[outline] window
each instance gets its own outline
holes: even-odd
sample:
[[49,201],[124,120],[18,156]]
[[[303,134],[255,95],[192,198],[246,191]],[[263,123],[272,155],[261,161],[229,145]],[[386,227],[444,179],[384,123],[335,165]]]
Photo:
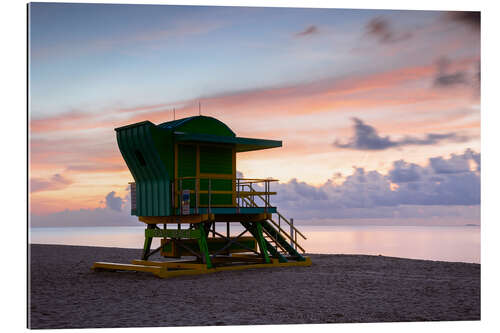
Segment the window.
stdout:
[[135,150],[135,154],[137,159],[142,166],[146,166],[146,162],[142,154],[139,150]]

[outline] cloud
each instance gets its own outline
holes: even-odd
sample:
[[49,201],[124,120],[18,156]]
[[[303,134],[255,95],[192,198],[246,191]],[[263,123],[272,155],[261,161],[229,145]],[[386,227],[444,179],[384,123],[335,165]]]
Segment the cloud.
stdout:
[[31,178],[30,183],[30,187],[31,193],[45,191],[51,191],[60,190],[65,188],[74,183],[72,180],[67,178],[60,174],[55,174],[48,179],[40,178]]
[[113,191],[106,195],[105,200],[106,204],[106,208],[107,208],[120,212],[124,203],[123,199],[120,197],[115,196],[117,192]]
[[398,140],[394,140],[387,136],[380,136],[375,128],[366,124],[360,119],[356,118],[352,118],[354,122],[354,127],[355,133],[354,137],[350,138],[347,143],[342,143],[337,140],[333,143],[334,147],[361,150],[381,150],[398,147],[413,145],[431,145],[436,144],[442,141],[462,142],[467,140],[467,137],[458,135],[457,133],[445,133],[441,134],[431,133],[425,135],[424,138],[419,138],[408,136]]
[[422,167],[416,164],[408,163],[403,160],[400,160],[393,163],[393,168],[389,171],[388,175],[391,182],[396,183],[403,183],[408,182],[417,181],[421,179]]
[[448,12],[444,14],[445,19],[459,23],[463,24],[476,31],[480,30],[481,20],[481,13],[478,11],[454,11],[452,12]]
[[30,227],[66,227],[71,226],[75,227],[82,226],[137,226],[141,225],[136,216],[130,215],[130,192],[123,198],[116,196],[116,192],[112,191],[106,195],[105,200],[100,202],[105,202],[106,206],[103,208],[87,209],[71,210],[67,209],[57,212],[43,215],[32,213],[30,215]]
[[399,218],[403,216],[408,218],[445,217],[455,216],[479,219],[479,209],[474,207],[480,205],[480,179],[479,168],[473,169],[465,166],[472,160],[480,160],[480,154],[469,149],[462,154],[453,154],[448,158],[441,156],[430,158],[427,166],[421,166],[401,160],[394,162],[387,174],[383,174],[377,171],[367,171],[362,168],[355,168],[354,173],[339,184],[330,180],[318,187],[294,179],[286,183],[279,183],[272,186],[278,193],[274,201],[280,211],[288,216],[296,217],[302,220],[321,219],[366,218]]
[[302,31],[295,33],[296,38],[297,37],[304,37],[314,35],[319,33],[319,29],[314,25],[310,25]]
[[480,171],[481,169],[481,154],[479,153],[474,152],[472,149],[467,149],[465,153],[464,154],[468,160],[471,160],[475,162],[477,171]]
[[106,162],[101,161],[100,163],[73,164],[67,166],[65,170],[69,172],[73,172],[74,171],[78,172],[91,173],[113,173],[128,170],[125,164],[113,164]]
[[480,154],[468,149],[464,154],[460,155],[452,154],[449,159],[445,159],[442,157],[429,158],[430,165],[436,174],[451,174],[467,172],[471,167],[470,163],[471,159],[476,165],[477,171],[480,171]]
[[465,72],[461,71],[459,71],[454,73],[448,74],[444,74],[442,73],[438,75],[435,79],[434,84],[436,86],[450,86],[460,84],[466,84],[467,82]]
[[394,43],[406,40],[412,37],[412,33],[408,31],[404,32],[396,31],[393,30],[388,20],[381,17],[376,17],[371,20],[366,24],[365,29],[368,34],[376,38],[381,43]]
[[[255,120],[255,115],[272,113],[278,115],[300,115],[350,109],[414,104],[443,100],[456,99],[452,93],[445,90],[438,94],[426,88],[416,89],[413,84],[410,89],[407,85],[419,80],[432,80],[435,73],[435,65],[407,67],[375,73],[340,77],[332,77],[320,80],[283,86],[228,92],[203,97],[204,108],[213,116],[232,114],[239,115],[251,115]],[[153,122],[164,122],[172,119],[172,108],[175,107],[178,115],[192,115],[193,105],[197,105],[199,98],[191,100],[181,100],[169,103],[146,105],[135,107],[103,110],[103,112],[86,113],[76,111],[30,120],[30,132],[38,134],[49,134],[59,132],[71,132],[71,136],[78,131],[99,129],[106,130],[147,119]],[[464,62],[476,64],[477,60],[465,59]],[[390,94],[390,98],[381,98],[381,93]]]
[[450,73],[449,69],[451,62],[448,58],[444,57],[438,60],[436,66],[437,64],[437,71],[436,75],[434,79],[434,86],[439,87],[446,87],[458,85],[465,85],[469,84],[469,79],[466,72],[462,70],[458,70]]
[[31,214],[30,225],[32,227],[69,227],[92,226],[137,226],[141,225],[135,216],[131,216],[129,211],[123,211],[119,212],[108,208],[97,208],[93,209],[66,210],[45,215]]
[[[475,223],[479,222],[480,186],[480,154],[468,148],[463,154],[453,154],[449,157],[438,156],[430,158],[427,166],[421,166],[401,160],[394,162],[386,175],[376,171],[368,171],[363,168],[355,168],[353,173],[340,183],[336,182],[331,179],[320,186],[316,186],[294,179],[286,183],[272,183],[271,190],[279,194],[272,199],[272,204],[277,206],[279,211],[287,217],[295,217],[299,223],[318,220],[367,219],[391,219],[391,223],[400,224],[406,219],[414,219],[413,222],[428,224],[431,217],[434,224],[446,220],[450,223],[461,223],[466,219]],[[124,198],[116,196],[116,191],[111,191],[105,196],[105,208],[70,210],[66,210],[46,215],[31,214],[31,226],[93,226],[138,225],[137,218],[130,215],[130,192]],[[464,167],[471,162],[476,163],[476,168]],[[256,185],[255,190],[263,189]],[[244,176],[239,171],[238,176]]]
[[[346,76],[284,86],[225,93],[204,98],[203,103],[208,115],[213,116],[225,122],[241,136],[269,138],[282,138],[286,144],[280,156],[296,154],[310,155],[324,149],[321,145],[314,144],[330,134],[337,118],[354,111],[372,112],[382,108],[396,112],[404,108],[414,110],[411,116],[398,120],[398,128],[403,131],[409,128],[415,131],[440,124],[442,132],[453,132],[461,130],[475,132],[479,131],[479,119],[469,116],[477,114],[477,110],[455,112],[464,106],[463,96],[457,96],[457,91],[446,89],[438,91],[413,82],[431,81],[435,73],[434,63],[425,66],[409,67],[375,73]],[[168,104],[150,103],[124,109],[124,104],[95,112],[76,111],[32,119],[30,125],[30,156],[32,177],[46,178],[46,170],[53,170],[79,181],[79,186],[94,181],[99,174],[108,184],[99,183],[92,193],[109,193],[107,186],[115,184],[119,177],[131,177],[117,145],[113,128],[145,120],[160,123],[172,119],[171,108],[164,107],[175,105],[179,116],[191,115],[189,108],[195,102],[187,100]],[[85,195],[73,200],[71,207],[87,207],[89,196]],[[476,58],[470,60],[464,59],[464,65],[476,64]],[[275,153],[263,151],[266,158]],[[51,206],[51,212],[57,207],[55,201]],[[323,122],[313,120],[321,115]],[[285,116],[290,121],[278,122]],[[40,202],[39,194],[33,200]],[[308,122],[312,126],[300,126]],[[272,120],[266,122],[261,119]]]

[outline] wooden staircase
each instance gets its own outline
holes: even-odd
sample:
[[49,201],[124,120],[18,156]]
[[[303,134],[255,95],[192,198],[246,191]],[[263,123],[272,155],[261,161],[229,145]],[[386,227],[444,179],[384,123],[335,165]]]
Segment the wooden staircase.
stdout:
[[[301,255],[306,252],[303,247],[298,243],[298,236],[305,240],[307,238],[295,227],[291,221],[287,219],[280,213],[276,211],[277,219],[270,218],[262,222],[263,235],[267,244],[267,249],[273,257],[278,258],[280,262],[286,262],[290,259],[301,261],[306,259]],[[240,197],[242,206],[249,207],[257,207],[256,198],[261,200],[267,207],[271,206],[267,199],[260,194],[263,192],[255,191],[252,184],[248,184],[248,190],[245,196]],[[283,229],[282,225],[286,226],[290,228],[290,233]]]

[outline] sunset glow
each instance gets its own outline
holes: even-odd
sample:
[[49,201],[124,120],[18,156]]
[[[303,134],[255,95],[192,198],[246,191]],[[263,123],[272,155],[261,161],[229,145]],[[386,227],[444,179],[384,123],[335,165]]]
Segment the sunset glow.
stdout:
[[[106,197],[111,191],[127,202],[127,183],[133,179],[118,149],[114,128],[146,120],[156,124],[172,120],[181,118],[198,114],[198,101],[203,115],[215,117],[228,125],[238,136],[282,140],[284,147],[238,154],[237,169],[247,178],[279,178],[282,194],[297,184],[328,192],[330,187],[350,193],[349,181],[361,174],[377,173],[371,181],[393,193],[402,193],[408,183],[394,181],[396,171],[420,170],[436,187],[440,181],[429,175],[430,169],[438,175],[441,165],[457,167],[464,161],[470,174],[480,173],[480,37],[478,25],[450,12],[222,7],[148,6],[32,3],[30,9],[30,197],[32,214],[45,215],[68,210],[73,211],[106,208]],[[432,216],[454,216],[459,208],[467,220],[479,220],[477,200],[452,200],[434,205],[422,199],[421,203],[408,203],[432,208]],[[373,30],[373,20],[383,20],[385,29]],[[379,175],[394,177],[382,185]]]

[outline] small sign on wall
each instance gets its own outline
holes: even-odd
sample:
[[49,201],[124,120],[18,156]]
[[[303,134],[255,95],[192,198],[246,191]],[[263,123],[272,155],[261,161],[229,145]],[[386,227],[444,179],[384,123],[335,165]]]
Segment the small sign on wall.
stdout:
[[190,213],[190,190],[183,190],[182,193],[182,210],[181,215],[189,215]]

